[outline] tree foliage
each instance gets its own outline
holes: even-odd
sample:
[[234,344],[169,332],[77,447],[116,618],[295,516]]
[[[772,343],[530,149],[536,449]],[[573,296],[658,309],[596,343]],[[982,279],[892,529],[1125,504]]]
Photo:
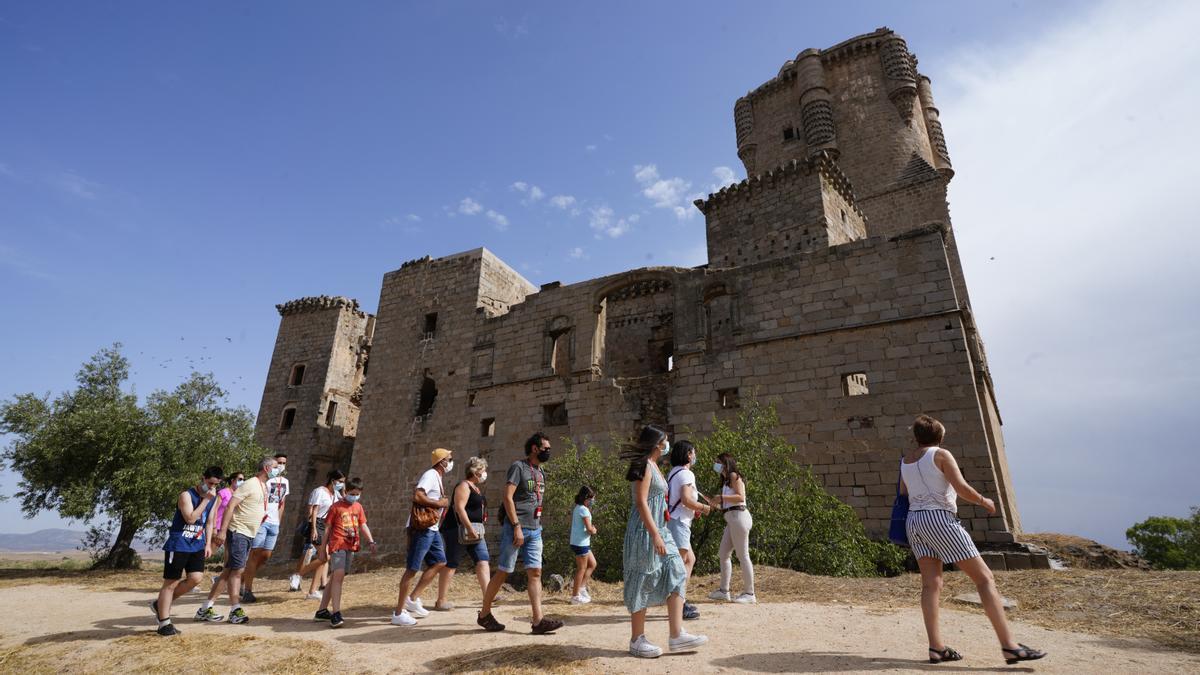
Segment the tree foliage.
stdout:
[[[696,474],[702,494],[717,494],[720,480],[710,468],[720,453],[727,452],[736,457],[747,486],[749,507],[754,519],[750,542],[754,562],[828,576],[869,576],[902,572],[906,552],[888,543],[871,540],[853,509],[825,491],[808,466],[796,462],[797,449],[775,432],[779,420],[773,407],[749,401],[731,424],[715,419],[713,433],[693,441],[697,447]],[[592,549],[598,560],[597,579],[616,580],[622,577],[622,550],[624,534],[631,507],[631,489],[624,477],[626,465],[594,444],[580,449],[568,441],[566,450],[547,466],[547,481],[544,544],[547,570],[567,574],[573,569],[573,554],[568,550],[570,518],[574,495],[583,483],[598,491],[592,516],[599,533],[592,538]],[[719,513],[694,519],[692,544],[697,556],[696,574],[709,573],[718,570],[718,549],[725,522]]]
[[116,538],[108,552],[97,560],[98,566],[129,567],[139,563],[131,547],[134,536],[141,532],[160,539],[169,525],[179,492],[196,483],[206,466],[217,465],[229,470],[246,469],[265,452],[253,442],[253,416],[246,408],[224,408],[226,394],[209,374],[194,373],[172,391],[154,391],[141,406],[136,395],[121,388],[129,376],[129,364],[117,344],[99,351],[76,374],[77,387],[51,400],[49,395],[21,394],[0,405],[0,431],[14,436],[0,457],[20,478],[16,495],[26,516],[30,517],[44,510],[57,511],[61,516],[90,523],[97,520],[119,523]]
[[1136,524],[1127,530],[1126,536],[1137,554],[1159,569],[1183,570],[1200,570],[1200,507],[1192,507],[1190,518],[1155,516]]

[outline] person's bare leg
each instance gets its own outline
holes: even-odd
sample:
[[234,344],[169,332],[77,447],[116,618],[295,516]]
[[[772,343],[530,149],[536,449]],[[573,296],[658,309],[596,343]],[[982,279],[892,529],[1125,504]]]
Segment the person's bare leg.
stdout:
[[672,593],[667,599],[669,630],[669,637],[677,639],[682,631],[683,617],[682,619],[684,599],[679,593]]
[[487,592],[491,577],[490,572],[490,564],[486,561],[475,563],[475,574],[481,589],[481,593],[486,594]]
[[491,578],[485,591],[480,612],[480,616],[487,616],[492,610],[492,605],[502,586],[506,580],[509,573],[502,570],[498,570]]
[[239,569],[237,570],[231,570],[227,582],[227,586],[229,594],[231,608],[240,605],[240,594],[241,582],[244,570]]
[[446,605],[447,601],[447,596],[456,568],[451,568],[447,566],[443,566],[439,571],[438,575],[437,594],[437,598],[435,602],[435,607],[442,607]]
[[598,564],[593,553],[589,552],[588,557],[588,562],[583,581],[583,587],[586,588],[590,582]]
[[573,578],[572,597],[578,596],[583,586],[589,563],[586,555],[575,557],[576,566],[576,570]]
[[342,589],[345,573],[344,568],[333,571],[330,583],[326,585],[333,613],[340,612],[340,606],[342,594]]
[[975,583],[986,614],[991,623],[999,641],[1002,647],[1016,649],[1018,646],[1011,633],[1003,607],[1003,601],[994,582],[994,576],[981,557],[978,556],[956,563],[957,567],[966,574]]
[[207,600],[211,603],[215,602],[219,596],[221,592],[227,588],[227,582],[230,570],[226,567],[218,576],[216,581],[208,593]]
[[406,600],[409,596],[408,592],[411,581],[418,573],[412,570],[406,569],[400,579],[397,603],[393,614],[400,614],[404,609],[404,605]]
[[164,580],[159,592],[157,600],[158,614],[156,618],[160,621],[166,620],[170,617],[171,605],[175,596],[174,591],[180,584],[180,580]]
[[440,563],[428,567],[421,575],[412,593],[411,597],[415,600],[419,598],[426,588],[437,578],[444,567],[444,563]]
[[938,650],[946,649],[940,634],[939,617],[940,592],[943,586],[943,579],[942,574],[943,564],[941,560],[935,558],[923,557],[918,560],[921,576],[922,585],[921,598],[921,608],[930,648]]
[[679,549],[685,568],[685,573],[687,578],[690,578],[696,560],[694,553],[689,549],[683,549]]
[[172,602],[182,596],[189,592],[200,583],[202,577],[202,573],[191,573],[186,576],[175,588],[173,593]]
[[645,630],[646,609],[641,610],[631,614],[631,642],[635,641],[644,634]]
[[326,586],[328,582],[326,578],[328,567],[326,561],[318,558],[307,565],[304,572],[300,572],[301,576],[306,576],[309,570],[313,570],[308,595],[319,591],[322,586]]
[[543,619],[541,599],[542,592],[541,577],[541,568],[535,569],[526,569],[528,592],[531,606],[532,618],[531,625],[538,625]]
[[253,584],[255,576],[260,565],[265,562],[264,553],[264,549],[251,549],[246,567],[244,569],[241,580],[241,584],[247,592],[253,592]]

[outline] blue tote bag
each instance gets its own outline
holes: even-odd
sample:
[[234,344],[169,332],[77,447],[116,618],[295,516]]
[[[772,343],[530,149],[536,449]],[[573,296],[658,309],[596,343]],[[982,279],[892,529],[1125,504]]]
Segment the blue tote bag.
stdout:
[[900,494],[900,479],[897,480],[896,496],[892,512],[888,538],[894,544],[907,548],[909,544],[906,529],[906,522],[909,509],[909,498],[907,494]]

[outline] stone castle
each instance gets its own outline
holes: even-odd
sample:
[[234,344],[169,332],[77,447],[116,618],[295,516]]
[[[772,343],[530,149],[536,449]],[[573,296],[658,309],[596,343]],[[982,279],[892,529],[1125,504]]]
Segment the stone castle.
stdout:
[[[947,185],[954,174],[929,84],[902,37],[885,27],[826,49],[807,49],[784,63],[777,75],[736,101],[733,112],[737,151],[749,178],[694,203],[706,218],[708,264],[694,268],[648,267],[569,285],[553,282],[536,287],[483,247],[451,256],[413,260],[384,275],[376,316],[344,297],[305,298],[278,305],[281,321],[257,421],[257,441],[288,456],[292,486],[279,551],[296,551],[293,533],[307,495],[335,465],[367,480],[372,529],[385,550],[400,550],[413,486],[435,446],[454,448],[460,462],[475,454],[489,458],[493,476],[501,476],[532,431],[579,440],[630,436],[645,422],[702,435],[749,396],[776,403],[785,435],[830,491],[855,509],[871,533],[882,536],[887,530],[901,449],[910,442],[909,424],[922,411],[944,420],[965,477],[998,504],[996,516],[966,505],[958,513],[976,541],[998,544],[1012,543],[1020,528],[992,381],[964,279],[947,207]],[[486,485],[491,504],[498,504],[502,478]]]

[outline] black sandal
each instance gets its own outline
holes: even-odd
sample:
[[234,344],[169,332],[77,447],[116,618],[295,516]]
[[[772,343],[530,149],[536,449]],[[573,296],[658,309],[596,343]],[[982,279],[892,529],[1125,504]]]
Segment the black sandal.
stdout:
[[931,647],[928,651],[933,654],[937,654],[938,658],[930,657],[929,662],[935,664],[945,661],[957,661],[963,659],[962,655],[948,646],[941,650],[938,650]]
[[1037,660],[1047,656],[1045,652],[1029,647],[1018,642],[1018,649],[1001,648],[1006,655],[1005,660],[1006,664],[1010,665],[1015,664],[1021,661]]

